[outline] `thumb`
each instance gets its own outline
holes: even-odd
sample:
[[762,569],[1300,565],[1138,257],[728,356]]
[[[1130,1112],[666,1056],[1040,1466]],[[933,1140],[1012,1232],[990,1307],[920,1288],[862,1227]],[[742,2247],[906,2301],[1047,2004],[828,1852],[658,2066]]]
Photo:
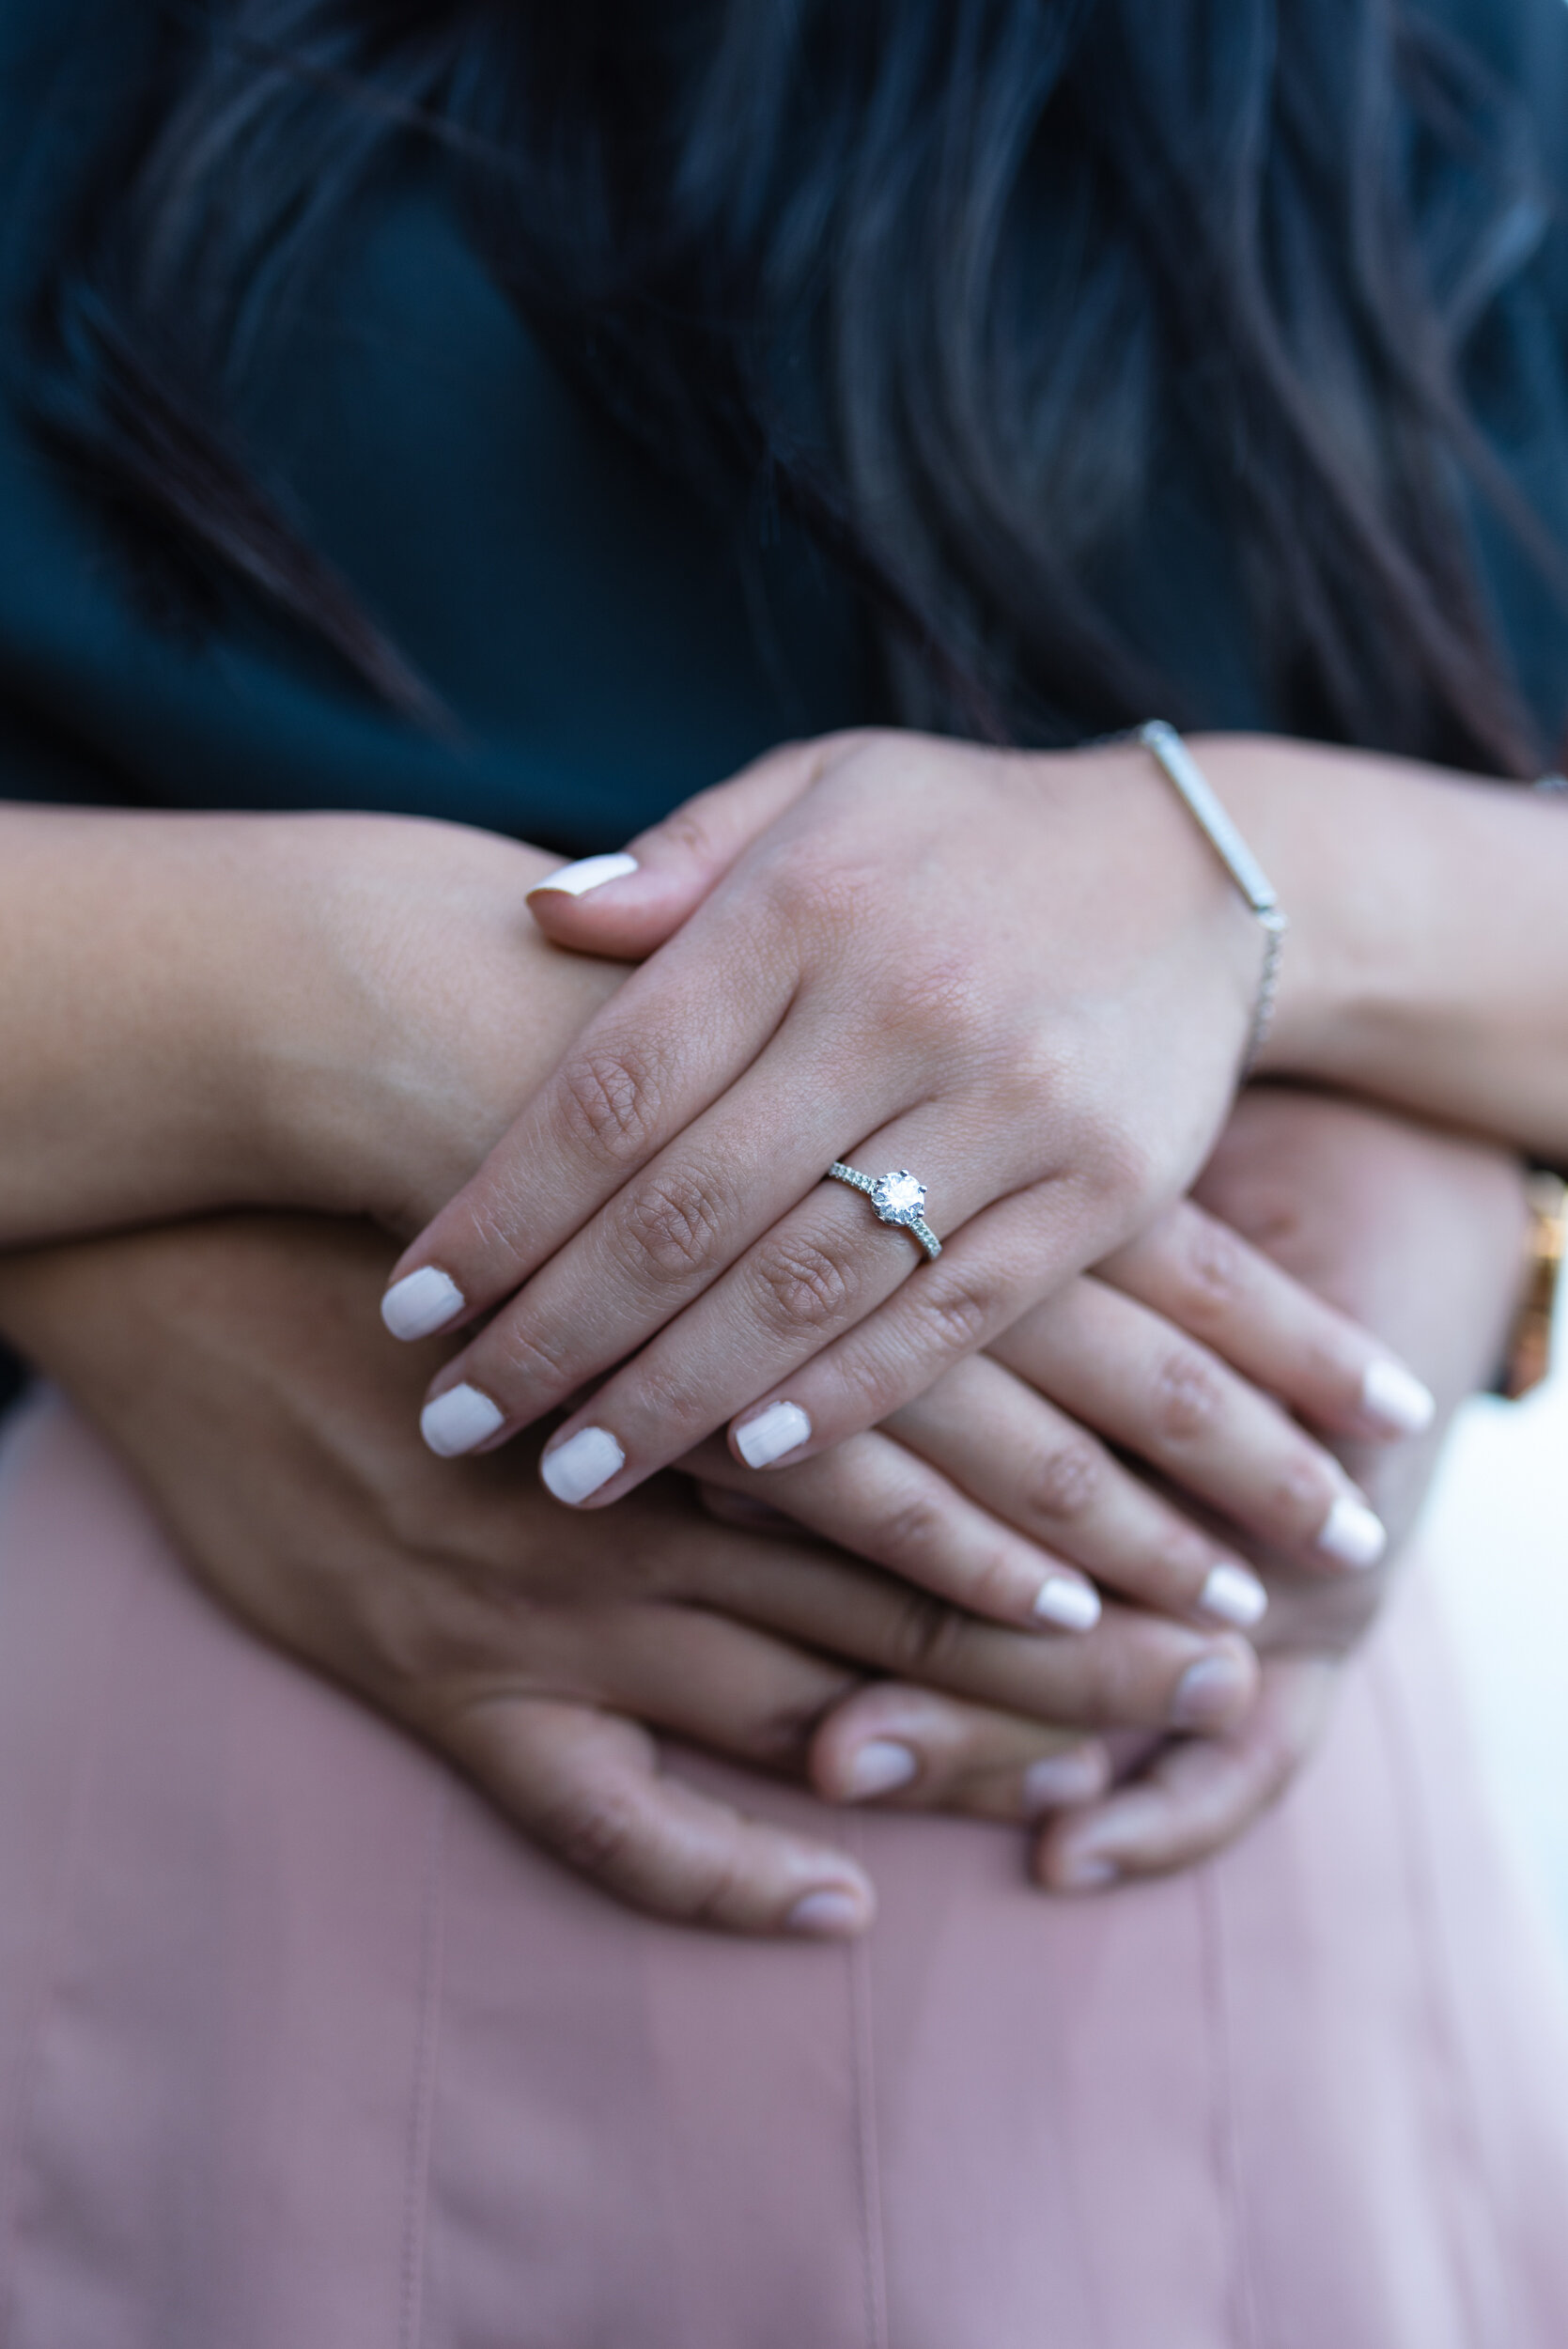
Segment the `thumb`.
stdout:
[[801,798],[855,738],[842,735],[783,746],[760,758],[732,780],[696,795],[632,841],[627,850],[566,863],[529,893],[528,903],[536,923],[554,943],[614,958],[640,959],[660,946],[681,926],[750,846]]

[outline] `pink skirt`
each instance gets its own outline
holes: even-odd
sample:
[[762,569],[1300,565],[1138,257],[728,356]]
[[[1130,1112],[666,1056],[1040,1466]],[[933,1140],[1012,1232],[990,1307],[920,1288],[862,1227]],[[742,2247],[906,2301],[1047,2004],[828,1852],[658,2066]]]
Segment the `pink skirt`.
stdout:
[[[192,1586],[113,1460],[61,1404],[45,1402],[13,1421],[0,1466],[0,2343],[9,2349],[1561,2349],[1568,2337],[1568,2047],[1553,1967],[1498,1858],[1421,1578],[1351,1674],[1331,1741],[1282,1807],[1218,1864],[1074,1906],[1030,1890],[1013,1834],[942,1819],[835,1817],[878,1881],[881,1921],[858,1948],[745,1945],[635,1919],[559,1872],[413,1745],[241,1633]],[[694,1759],[681,1766],[781,1820],[809,1817],[810,1799]]]

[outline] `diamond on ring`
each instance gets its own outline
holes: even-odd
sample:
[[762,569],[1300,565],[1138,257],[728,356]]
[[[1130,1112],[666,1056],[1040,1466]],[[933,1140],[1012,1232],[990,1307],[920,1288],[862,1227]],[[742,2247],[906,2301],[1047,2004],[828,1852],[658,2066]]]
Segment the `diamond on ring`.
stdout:
[[879,1221],[908,1230],[923,1248],[930,1260],[939,1255],[941,1244],[924,1221],[926,1189],[908,1169],[893,1170],[875,1179],[843,1162],[835,1161],[827,1172],[829,1176],[866,1194]]
[[923,1219],[926,1195],[924,1186],[906,1169],[886,1173],[877,1179],[870,1195],[875,1211],[882,1221],[909,1226]]

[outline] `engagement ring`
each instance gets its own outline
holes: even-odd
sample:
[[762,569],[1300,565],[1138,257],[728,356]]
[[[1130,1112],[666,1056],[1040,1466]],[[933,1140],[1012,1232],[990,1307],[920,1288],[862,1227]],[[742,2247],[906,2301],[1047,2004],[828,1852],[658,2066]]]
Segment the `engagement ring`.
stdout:
[[923,1248],[930,1260],[939,1255],[941,1244],[924,1219],[926,1194],[924,1186],[908,1170],[895,1170],[875,1178],[837,1160],[828,1169],[828,1177],[844,1183],[867,1195],[879,1221],[908,1230]]

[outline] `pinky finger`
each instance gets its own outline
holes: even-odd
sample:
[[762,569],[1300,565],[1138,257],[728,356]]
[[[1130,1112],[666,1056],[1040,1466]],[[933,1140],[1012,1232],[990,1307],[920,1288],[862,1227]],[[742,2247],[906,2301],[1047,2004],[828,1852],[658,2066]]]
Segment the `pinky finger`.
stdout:
[[865,1931],[875,1913],[875,1894],[862,1871],[844,1853],[745,1816],[660,1772],[657,1741],[629,1719],[581,1705],[507,1695],[476,1702],[446,1728],[442,1747],[517,1826],[567,1866],[625,1904],[672,1921],[746,1935],[840,1938]]
[[1265,1659],[1256,1704],[1229,1735],[1190,1738],[1164,1746],[1143,1773],[1103,1801],[1048,1825],[1036,1844],[1035,1875],[1048,1890],[1070,1893],[1104,1890],[1122,1880],[1168,1872],[1198,1862],[1228,1845],[1282,1794],[1327,1725],[1337,1683],[1340,1658],[1296,1654]]

